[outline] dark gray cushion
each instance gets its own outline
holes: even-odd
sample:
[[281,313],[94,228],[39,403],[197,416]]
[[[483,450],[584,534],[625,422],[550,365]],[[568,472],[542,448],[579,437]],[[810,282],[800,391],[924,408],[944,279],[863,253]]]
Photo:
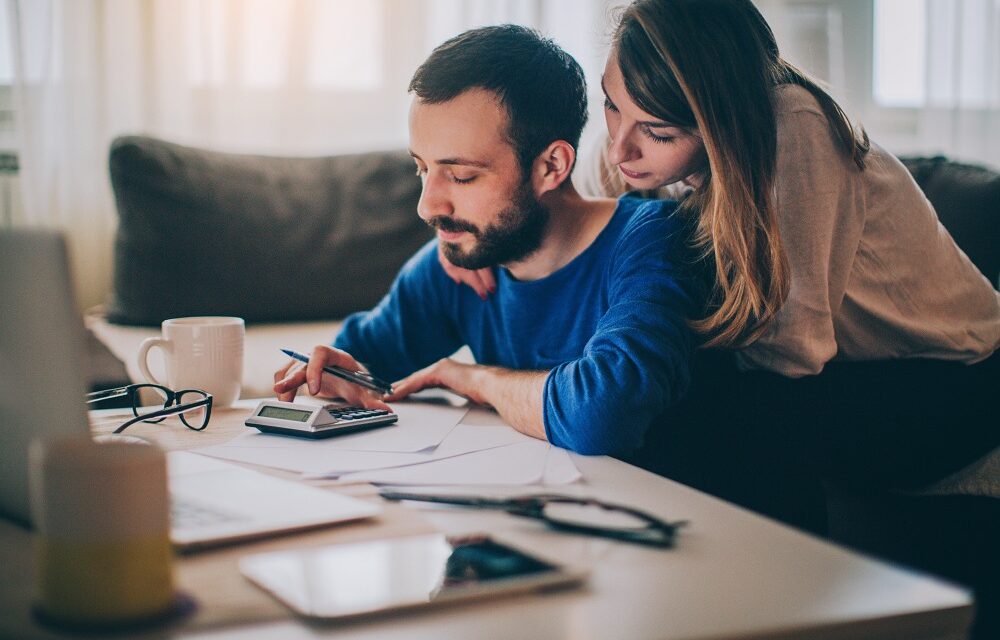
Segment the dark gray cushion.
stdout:
[[433,233],[415,214],[421,186],[411,158],[403,151],[311,158],[287,158],[229,154],[187,147],[141,136],[116,138],[110,150],[110,172],[120,220],[115,243],[114,290],[108,309],[108,320],[121,324],[156,325],[166,318],[194,315],[235,315],[251,323],[338,318],[373,306],[387,290],[398,269]]
[[970,259],[996,286],[1000,272],[1000,173],[986,167],[955,162],[941,156],[901,158],[935,209],[943,225],[950,233],[958,246],[968,255]]

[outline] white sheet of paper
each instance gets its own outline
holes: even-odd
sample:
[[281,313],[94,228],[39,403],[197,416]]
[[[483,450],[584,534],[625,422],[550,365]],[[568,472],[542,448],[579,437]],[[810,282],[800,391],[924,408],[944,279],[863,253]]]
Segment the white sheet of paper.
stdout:
[[570,484],[581,479],[582,475],[575,465],[570,457],[569,452],[564,449],[554,446],[550,446],[546,460],[545,468],[542,480],[542,484],[549,485],[555,485]]
[[352,482],[370,482],[376,484],[403,485],[525,485],[541,482],[545,471],[549,444],[543,441],[531,440],[426,463],[395,468],[365,471],[342,475],[341,480]]
[[[223,444],[197,449],[198,453],[213,457],[300,472],[312,478],[336,477],[345,473],[423,463],[476,451],[512,444],[529,438],[507,426],[485,427],[473,427],[458,424],[441,444],[429,451],[411,453],[402,452],[346,451],[331,446],[335,440],[311,440],[246,433]],[[262,439],[280,440],[283,446],[275,446],[273,442],[264,447],[256,444]]]
[[[468,411],[468,407],[457,407],[442,403],[401,402],[391,405],[399,417],[395,425],[343,436],[339,436],[323,441],[325,446],[330,450],[387,452],[416,452],[436,447],[463,418]],[[290,446],[289,442],[302,441],[297,437],[256,433],[256,439],[243,441],[243,447],[282,448]]]
[[[212,457],[308,474],[318,474],[332,467],[345,467],[353,471],[362,469],[377,468],[409,463],[416,456],[421,456],[425,454],[410,453],[331,450],[320,446],[310,448],[294,446],[278,447],[242,446],[240,441],[258,436],[244,435],[224,444],[197,449],[197,453]],[[321,445],[322,441],[302,441],[303,445]]]
[[171,451],[166,454],[168,467],[168,473],[171,478],[229,469],[230,466],[207,457],[188,451]]
[[502,417],[494,410],[478,405],[470,405],[467,414],[462,420],[462,424],[478,426],[508,426]]
[[532,439],[507,426],[483,427],[476,427],[459,424],[448,435],[441,444],[432,450],[405,454],[394,454],[396,459],[379,461],[374,458],[365,458],[351,457],[363,452],[339,452],[338,460],[327,460],[323,470],[310,476],[312,478],[335,478],[351,472],[406,466],[426,463],[485,450],[506,446]]

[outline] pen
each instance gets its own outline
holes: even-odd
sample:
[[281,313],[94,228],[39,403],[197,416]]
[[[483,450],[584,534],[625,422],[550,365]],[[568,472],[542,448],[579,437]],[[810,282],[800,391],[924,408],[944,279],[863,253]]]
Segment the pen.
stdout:
[[[323,371],[369,389],[385,394],[392,394],[392,386],[388,383],[363,371],[354,371],[336,366],[324,366]],[[308,363],[309,357],[297,352],[286,349],[281,349],[281,351],[293,359]]]

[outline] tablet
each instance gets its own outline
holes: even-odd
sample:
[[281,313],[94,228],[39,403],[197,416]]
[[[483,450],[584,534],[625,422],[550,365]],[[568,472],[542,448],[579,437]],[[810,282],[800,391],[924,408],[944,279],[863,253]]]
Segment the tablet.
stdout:
[[578,585],[587,577],[587,570],[562,565],[516,548],[487,535],[448,536],[433,534],[400,538],[258,554],[241,559],[240,568],[245,577],[299,614],[312,618],[336,620],[357,618],[385,612],[419,608],[494,596]]

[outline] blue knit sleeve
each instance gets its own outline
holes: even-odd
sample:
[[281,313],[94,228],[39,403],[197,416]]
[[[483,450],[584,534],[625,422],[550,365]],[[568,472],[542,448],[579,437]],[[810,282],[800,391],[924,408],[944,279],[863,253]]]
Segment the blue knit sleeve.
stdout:
[[455,290],[458,286],[447,277],[437,259],[437,242],[433,239],[408,261],[397,276],[390,290],[373,310],[353,314],[347,318],[333,346],[348,352],[377,376],[390,381],[396,381],[452,353],[463,345],[454,318]]
[[669,216],[674,203],[649,202],[646,210],[635,214],[618,241],[609,263],[608,293],[610,306],[599,322],[595,335],[588,341],[582,357],[559,365],[550,371],[544,387],[544,420],[547,437],[551,443],[583,454],[623,456],[639,449],[651,424],[676,402],[688,387],[695,337],[687,322],[696,309],[697,288],[687,248],[687,236],[678,220]]

